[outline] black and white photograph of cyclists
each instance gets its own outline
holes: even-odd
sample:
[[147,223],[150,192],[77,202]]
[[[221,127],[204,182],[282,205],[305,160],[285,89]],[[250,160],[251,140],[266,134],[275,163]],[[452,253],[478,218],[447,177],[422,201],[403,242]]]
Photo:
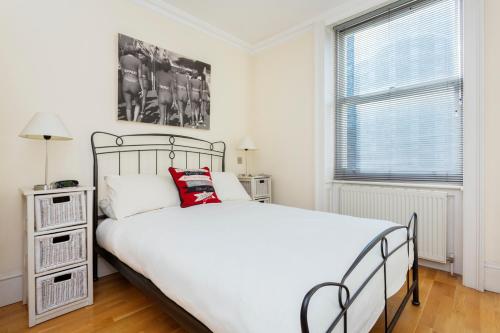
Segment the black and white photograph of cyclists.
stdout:
[[211,66],[201,61],[191,59],[176,53],[143,41],[119,33],[118,40],[118,54],[119,58],[118,75],[118,119],[123,120],[191,128],[210,129],[210,88]]

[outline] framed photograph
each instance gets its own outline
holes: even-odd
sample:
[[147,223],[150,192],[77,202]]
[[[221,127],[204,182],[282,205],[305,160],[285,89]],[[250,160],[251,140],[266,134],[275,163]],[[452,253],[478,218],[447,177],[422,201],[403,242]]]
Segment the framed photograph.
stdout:
[[210,88],[211,66],[201,61],[190,59],[179,54],[143,41],[119,33],[118,44],[118,119],[122,120],[191,128],[210,129]]

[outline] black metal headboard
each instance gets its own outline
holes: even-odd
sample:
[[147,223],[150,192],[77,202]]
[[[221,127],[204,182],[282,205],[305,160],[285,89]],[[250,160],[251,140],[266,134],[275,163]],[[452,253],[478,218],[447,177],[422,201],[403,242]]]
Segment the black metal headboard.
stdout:
[[[214,142],[182,135],[156,133],[146,134],[135,134],[119,135],[98,131],[91,134],[91,142],[93,157],[93,184],[95,188],[93,204],[93,226],[94,246],[95,250],[97,246],[95,235],[99,218],[98,209],[100,171],[103,165],[107,166],[105,175],[138,174],[158,174],[162,171],[166,173],[170,165],[182,168],[197,168],[207,166],[216,171],[225,171],[225,157],[226,145],[223,141]],[[97,258],[94,256],[94,273],[96,270]],[[103,161],[105,155],[107,160]],[[99,164],[100,160],[103,164]]]

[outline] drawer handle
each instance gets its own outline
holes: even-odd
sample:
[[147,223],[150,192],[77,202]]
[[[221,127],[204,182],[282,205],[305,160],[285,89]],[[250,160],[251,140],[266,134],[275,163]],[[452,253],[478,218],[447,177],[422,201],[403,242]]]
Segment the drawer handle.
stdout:
[[61,235],[63,236],[58,236],[53,238],[52,241],[53,244],[65,242],[69,241],[70,237],[70,235]]
[[263,184],[265,181],[266,180],[260,180],[259,183]]
[[70,197],[68,196],[59,196],[61,197],[56,197],[52,198],[53,205],[54,204],[68,202],[70,201]]
[[65,281],[71,279],[72,274],[70,273],[66,273],[68,274],[59,275],[61,276],[54,277],[54,283],[57,283]]

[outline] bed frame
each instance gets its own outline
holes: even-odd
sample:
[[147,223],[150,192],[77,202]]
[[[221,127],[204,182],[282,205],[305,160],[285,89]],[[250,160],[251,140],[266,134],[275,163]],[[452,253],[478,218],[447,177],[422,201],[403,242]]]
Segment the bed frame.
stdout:
[[[94,242],[93,263],[94,281],[98,280],[97,255],[101,256],[136,287],[159,302],[165,312],[189,332],[198,333],[213,333],[210,329],[188,312],[165,295],[148,279],[134,270],[97,244],[95,235],[98,223],[104,216],[99,215],[98,206],[100,183],[99,172],[100,168],[99,161],[105,155],[109,155],[111,161],[102,161],[114,164],[114,172],[105,174],[159,174],[159,164],[162,157],[172,166],[186,168],[196,168],[209,165],[211,170],[216,169],[225,172],[225,156],[226,146],[224,142],[211,142],[193,137],[171,134],[137,134],[119,135],[103,132],[95,132],[90,136],[93,156],[93,182],[95,187],[93,205],[93,235]],[[349,308],[375,275],[382,269],[384,278],[384,324],[385,332],[392,332],[408,301],[412,296],[412,305],[419,305],[417,226],[418,222],[417,214],[413,213],[407,226],[395,226],[384,231],[375,237],[361,252],[344,275],[340,282],[325,282],[312,287],[303,298],[300,314],[301,332],[309,333],[308,308],[311,300],[319,290],[332,287],[338,289],[338,301],[341,311],[333,320],[326,332],[332,332],[339,322],[343,321],[343,331],[348,333],[347,317]],[[388,259],[398,250],[406,246],[409,259],[411,255],[410,246],[413,250],[413,260],[411,270],[408,270],[406,278],[406,293],[392,319],[389,320],[388,305],[386,266]],[[349,290],[346,281],[366,256],[373,251],[379,251],[381,261],[356,290]],[[400,229],[406,229],[406,240],[389,251],[387,236]],[[132,159],[136,159],[135,167],[129,169]]]

